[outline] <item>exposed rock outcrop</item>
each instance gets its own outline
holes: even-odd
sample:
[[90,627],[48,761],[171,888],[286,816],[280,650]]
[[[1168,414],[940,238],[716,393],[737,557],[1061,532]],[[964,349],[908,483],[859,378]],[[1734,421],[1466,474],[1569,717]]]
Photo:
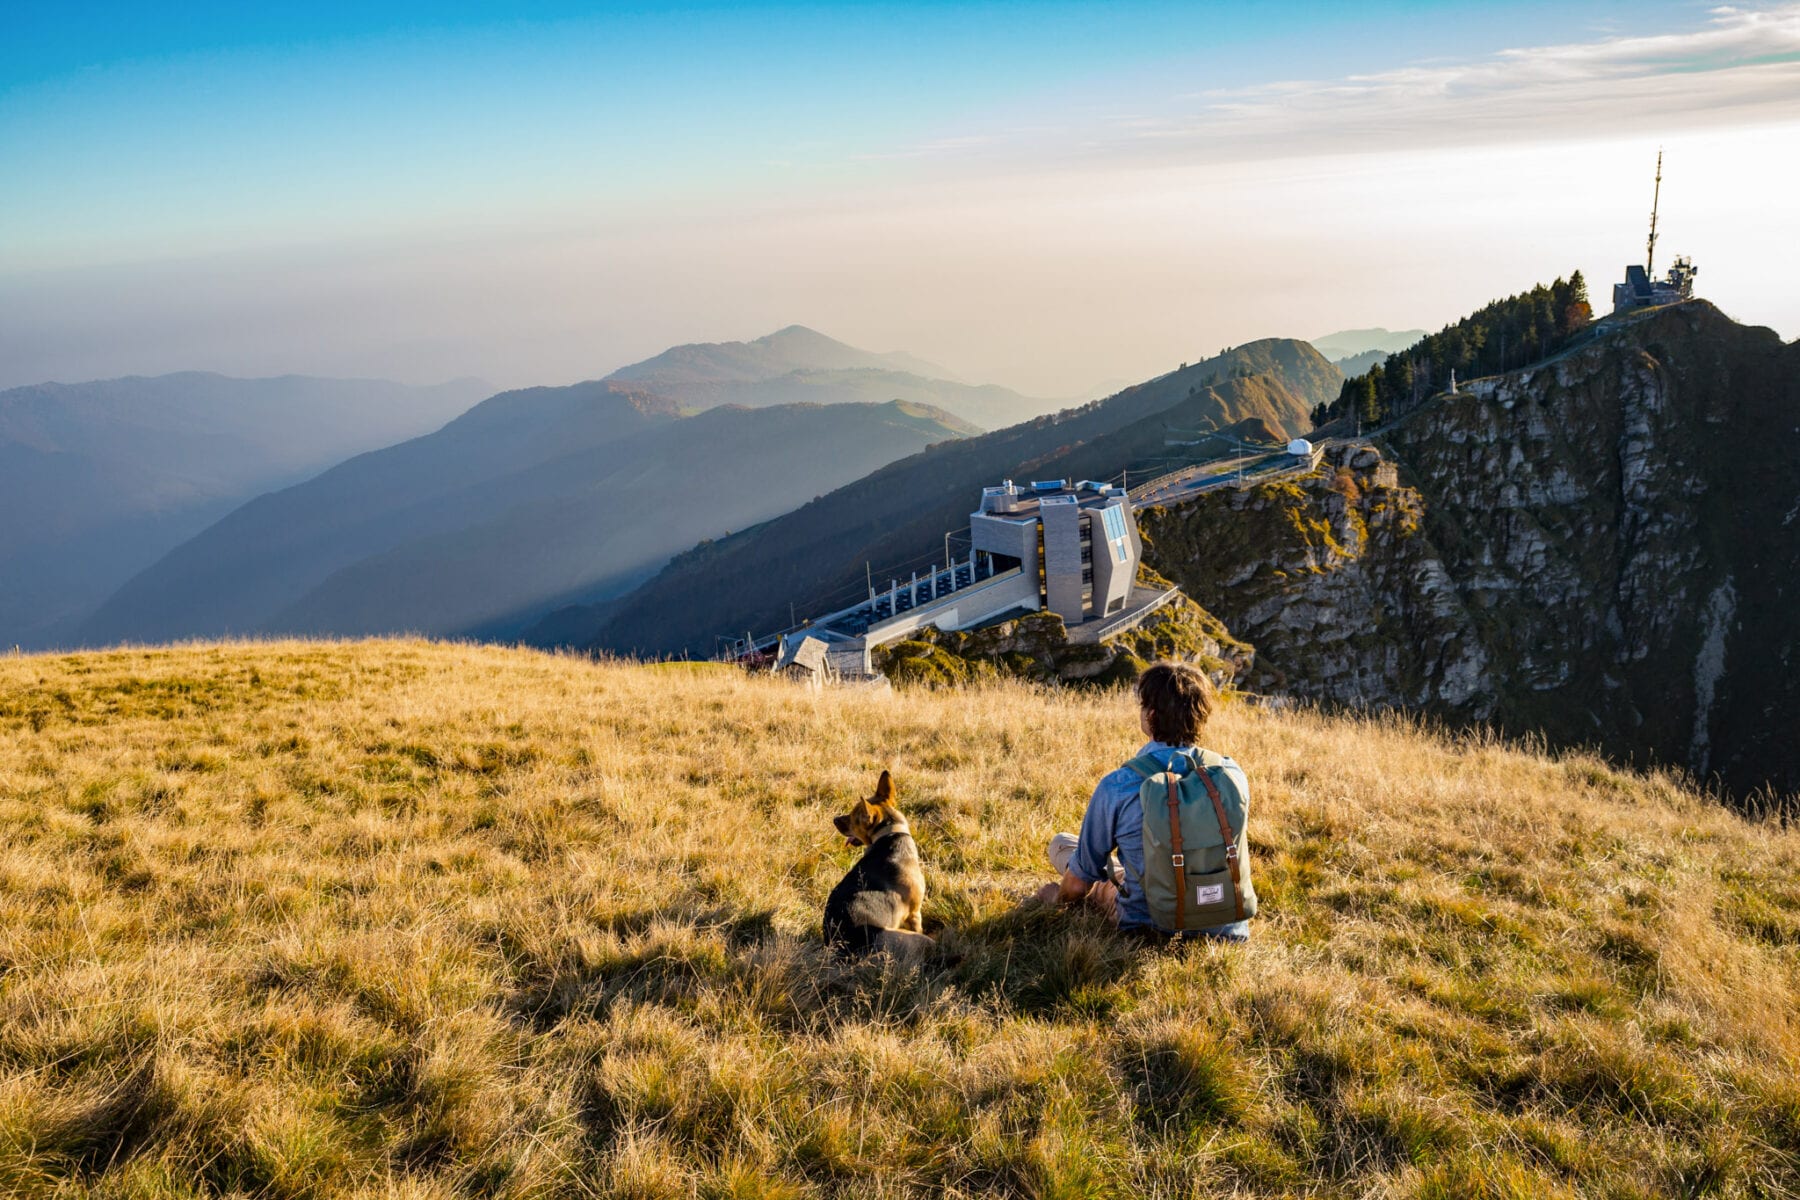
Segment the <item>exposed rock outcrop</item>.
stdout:
[[1373,447],[1337,455],[1313,478],[1208,496],[1189,507],[1144,515],[1150,560],[1258,652],[1250,686],[1320,702],[1404,707],[1455,720],[1488,720],[1511,732],[1541,732],[1554,744],[1594,744],[1622,759],[1687,767],[1743,796],[1760,788],[1800,792],[1800,739],[1795,738],[1795,593],[1800,575],[1800,344],[1784,345],[1771,331],[1738,326],[1701,301],[1627,320],[1554,360],[1438,398],[1387,431],[1381,442],[1398,475]]
[[1415,490],[1398,486],[1392,466],[1370,447],[1349,447],[1328,456],[1319,472],[1297,480],[1212,492],[1190,507],[1148,510],[1139,520],[1153,561],[1218,614],[1233,634],[1256,647],[1255,667],[1244,682],[1254,690],[1342,705],[1447,709],[1468,720],[1491,716],[1493,699],[1480,688],[1489,664],[1470,615],[1420,526],[1424,504]]

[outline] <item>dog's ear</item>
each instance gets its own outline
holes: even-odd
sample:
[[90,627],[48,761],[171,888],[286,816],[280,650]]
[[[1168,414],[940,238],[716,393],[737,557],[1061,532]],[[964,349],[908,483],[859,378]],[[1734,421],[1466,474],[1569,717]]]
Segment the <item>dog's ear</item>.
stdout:
[[894,788],[888,770],[883,770],[878,781],[872,803],[878,807],[890,805],[894,802]]

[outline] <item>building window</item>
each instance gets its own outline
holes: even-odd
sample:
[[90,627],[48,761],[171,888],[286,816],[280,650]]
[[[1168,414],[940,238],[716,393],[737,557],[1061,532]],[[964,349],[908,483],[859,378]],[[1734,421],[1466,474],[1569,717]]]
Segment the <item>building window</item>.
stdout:
[[1102,518],[1106,538],[1112,549],[1115,561],[1121,564],[1126,563],[1128,556],[1126,545],[1128,536],[1125,526],[1122,506],[1114,505],[1102,510]]
[[1048,608],[1047,583],[1047,577],[1043,531],[1041,522],[1038,527],[1037,556],[1037,569],[1039,604],[1040,608]]

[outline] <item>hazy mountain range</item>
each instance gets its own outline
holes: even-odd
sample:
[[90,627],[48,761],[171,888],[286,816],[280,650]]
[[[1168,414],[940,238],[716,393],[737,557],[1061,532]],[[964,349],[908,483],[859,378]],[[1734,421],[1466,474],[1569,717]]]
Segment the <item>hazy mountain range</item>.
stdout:
[[688,417],[669,398],[603,380],[564,388],[529,389],[497,395],[433,434],[351,460],[303,484],[257,499],[182,546],[126,585],[81,630],[83,641],[158,640],[231,632],[352,634],[407,630],[443,635],[505,637],[555,605],[620,591],[693,542],[763,520],[933,442],[959,437],[972,427],[938,410],[906,403],[714,408]]
[[355,454],[435,429],[492,389],[477,380],[464,380],[433,387],[409,387],[385,381],[307,378],[234,379],[203,372],[73,384],[51,383],[0,391],[0,644],[34,646],[57,642],[124,580],[260,491],[291,484]]
[[564,612],[527,634],[533,640],[653,654],[710,653],[716,634],[787,626],[791,601],[813,616],[854,598],[864,584],[865,566],[900,573],[941,559],[944,533],[964,527],[981,488],[1007,478],[1116,477],[1122,469],[1153,473],[1169,463],[1169,442],[1254,419],[1287,436],[1307,431],[1312,407],[1336,396],[1344,377],[1311,346],[1288,338],[1254,342],[1123,391],[1107,399],[913,455],[761,526],[697,548],[678,558],[648,583],[611,605],[586,612]]
[[910,401],[938,406],[984,429],[1001,428],[1060,407],[1056,401],[1028,397],[1001,386],[968,384],[941,367],[902,352],[877,354],[852,347],[797,324],[750,342],[686,344],[615,372],[606,378],[650,390],[696,409],[731,403],[756,408],[775,404]]
[[[752,342],[682,345],[594,384],[507,393],[416,447],[395,446],[438,429],[492,391],[478,380],[420,389],[378,381],[238,380],[204,373],[15,389],[0,395],[0,640],[31,646],[283,629],[337,632],[409,628],[460,633],[510,630],[513,604],[529,617],[552,596],[560,603],[610,592],[696,539],[743,527],[926,444],[1055,407],[1002,388],[969,384],[911,354],[866,352],[796,325]],[[601,537],[582,521],[595,502],[635,504],[656,495],[631,530]],[[722,415],[684,425],[676,442],[630,441],[642,428],[717,409]],[[656,471],[681,472],[710,472],[697,491],[670,490]],[[263,493],[282,491],[341,463],[343,467],[313,488],[248,504]],[[537,533],[562,523],[570,539],[560,552]],[[474,577],[489,563],[496,578],[457,584],[456,560]],[[397,452],[366,463],[344,460],[393,445]],[[789,410],[767,418],[745,417],[743,408]]]
[[1393,331],[1378,327],[1363,329],[1344,330],[1312,339],[1310,343],[1323,356],[1335,362],[1351,357],[1377,352],[1384,356],[1408,349],[1425,336],[1427,331],[1420,329]]
[[[13,641],[96,643],[243,633],[368,633],[402,631],[508,638],[533,625],[540,640],[591,640],[602,610],[683,550],[772,519],[927,447],[1034,414],[1052,402],[964,382],[910,354],[865,352],[798,325],[750,342],[682,345],[587,384],[505,392],[461,413],[481,384],[417,390],[366,381],[238,380],[196,375],[7,393],[4,451],[29,468],[4,473],[19,498],[0,544],[28,567],[8,576]],[[1156,468],[1170,442],[1242,422],[1279,436],[1305,433],[1310,407],[1336,393],[1342,374],[1301,341],[1265,340],[1129,388],[1108,401],[1018,425],[965,458],[947,454],[931,464],[965,464],[973,487],[1030,462],[1068,473]],[[935,513],[892,513],[900,541],[939,520]],[[40,562],[52,553],[82,586],[45,600],[58,577]],[[541,624],[559,609],[575,624]],[[960,488],[948,507],[968,506]]]
[[876,353],[855,348],[801,325],[792,325],[749,342],[692,343],[675,346],[649,359],[621,368],[608,376],[608,380],[669,385],[776,378],[794,371],[821,371],[867,369],[900,371],[935,379],[962,382],[951,370],[905,352]]
[[1369,329],[1345,330],[1313,340],[1311,344],[1334,363],[1347,377],[1359,376],[1391,355],[1411,347],[1427,335],[1424,330],[1391,331],[1379,327]]

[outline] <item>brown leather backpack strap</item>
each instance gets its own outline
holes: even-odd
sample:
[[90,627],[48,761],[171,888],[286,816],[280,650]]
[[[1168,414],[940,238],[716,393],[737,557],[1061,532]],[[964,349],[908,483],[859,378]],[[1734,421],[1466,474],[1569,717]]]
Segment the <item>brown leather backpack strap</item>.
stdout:
[[1227,864],[1232,881],[1237,920],[1241,921],[1245,919],[1238,847],[1235,833],[1231,826],[1219,792],[1206,767],[1198,767],[1196,772],[1204,786],[1211,800],[1224,843],[1224,848]]
[[1165,773],[1168,798],[1171,844],[1171,859],[1175,874],[1175,900],[1176,932],[1185,931],[1185,896],[1187,884],[1185,869],[1185,857],[1182,844],[1178,786],[1173,771]]

